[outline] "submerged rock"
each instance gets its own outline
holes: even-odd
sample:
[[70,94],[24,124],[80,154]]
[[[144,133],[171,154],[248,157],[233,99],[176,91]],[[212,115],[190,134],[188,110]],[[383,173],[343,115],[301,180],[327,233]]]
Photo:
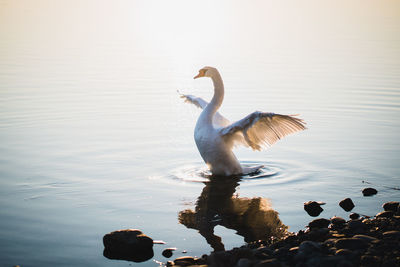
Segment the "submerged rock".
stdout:
[[352,210],[355,206],[353,202],[350,198],[346,198],[344,199],[339,202],[339,206],[343,208],[347,212]]
[[362,191],[363,195],[366,196],[371,196],[377,194],[378,191],[376,189],[372,188],[364,188]]
[[320,206],[326,204],[323,202],[309,201],[304,203],[304,210],[311,216],[315,217],[319,215],[323,210]]
[[104,251],[104,256],[110,259],[118,259],[130,261],[139,262],[145,261],[153,257],[154,254],[153,249],[153,240],[149,237],[143,234],[140,230],[134,229],[126,229],[112,232],[107,234],[103,237]]

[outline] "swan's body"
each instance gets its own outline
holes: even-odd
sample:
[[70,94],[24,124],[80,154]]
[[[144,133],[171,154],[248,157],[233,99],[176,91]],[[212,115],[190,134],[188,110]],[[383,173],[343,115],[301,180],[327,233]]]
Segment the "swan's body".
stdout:
[[221,175],[226,176],[244,174],[255,172],[263,166],[249,167],[251,168],[242,167],[232,151],[233,147],[238,144],[249,146],[255,150],[260,150],[264,146],[271,145],[281,138],[289,134],[305,129],[303,121],[293,116],[259,112],[257,111],[234,123],[232,123],[217,112],[223,101],[224,95],[224,87],[222,79],[217,69],[210,67],[204,67],[195,78],[204,77],[210,77],[214,85],[214,95],[210,103],[200,98],[189,95],[180,95],[188,102],[190,102],[203,109],[196,123],[194,134],[195,142],[202,157],[210,169],[213,175]]

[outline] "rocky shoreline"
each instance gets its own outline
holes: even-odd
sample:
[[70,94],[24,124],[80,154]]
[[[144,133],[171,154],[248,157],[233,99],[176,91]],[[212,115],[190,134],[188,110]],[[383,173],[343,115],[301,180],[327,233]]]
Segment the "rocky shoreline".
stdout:
[[339,266],[343,267],[358,266],[400,266],[400,209],[399,202],[388,202],[383,205],[384,210],[373,217],[359,217],[353,214],[352,219],[347,221],[339,216],[328,219],[320,218],[314,220],[309,223],[306,230],[301,230],[296,233],[291,233],[279,240],[273,239],[266,241],[258,241],[227,251],[219,251],[197,258],[188,256],[175,259],[166,263],[167,266],[251,267],[284,266]]

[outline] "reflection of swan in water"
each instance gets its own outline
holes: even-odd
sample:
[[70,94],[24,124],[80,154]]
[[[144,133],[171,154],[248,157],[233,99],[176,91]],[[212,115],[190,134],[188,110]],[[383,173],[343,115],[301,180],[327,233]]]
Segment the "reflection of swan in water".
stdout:
[[259,197],[253,198],[241,198],[234,196],[235,188],[239,185],[240,177],[218,177],[216,180],[213,176],[210,181],[205,183],[206,185],[203,190],[196,203],[195,210],[184,210],[179,213],[179,222],[189,228],[196,229],[207,241],[215,251],[224,250],[224,245],[220,237],[214,235],[214,228],[219,225],[236,230],[239,235],[243,236],[245,241],[249,242],[257,240],[265,240],[271,237],[281,237],[286,233],[287,227],[280,220],[277,212],[271,209],[267,199]]
[[280,139],[289,134],[305,129],[304,122],[300,119],[289,115],[273,114],[275,113],[254,112],[239,121],[232,123],[217,112],[222,104],[224,96],[224,87],[222,79],[217,69],[210,67],[204,67],[195,78],[203,77],[207,77],[211,78],[214,84],[214,95],[210,103],[200,98],[189,95],[181,95],[186,101],[194,104],[203,109],[201,114],[197,121],[194,135],[197,147],[203,159],[209,167],[213,175],[226,176],[253,173],[260,169],[263,166],[259,166],[250,168],[241,166],[235,155],[233,154],[232,149],[235,145],[243,145],[248,146],[255,150],[261,150],[262,147],[270,146]]

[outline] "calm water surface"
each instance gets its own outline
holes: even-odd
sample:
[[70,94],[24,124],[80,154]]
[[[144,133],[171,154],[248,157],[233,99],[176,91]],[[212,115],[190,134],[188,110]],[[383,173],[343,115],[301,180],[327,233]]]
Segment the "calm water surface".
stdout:
[[[303,202],[313,200],[326,202],[322,216],[326,218],[337,215],[347,218],[348,214],[339,208],[338,201],[350,196],[356,204],[354,211],[368,215],[375,215],[385,201],[400,200],[399,190],[400,156],[400,7],[397,1],[335,1],[331,3],[310,0],[300,4],[285,2],[217,2],[169,1],[165,3],[153,1],[3,1],[0,8],[0,266],[129,266],[132,262],[106,259],[103,255],[102,235],[117,229],[138,228],[154,239],[166,241],[167,245],[155,245],[153,258],[137,266],[155,266],[168,260],[160,254],[165,247],[177,247],[174,256],[186,255],[199,256],[217,249],[228,249],[271,234],[278,235],[287,228],[291,231],[302,230],[311,218],[303,211]],[[226,181],[209,181],[205,167],[194,144],[193,129],[200,111],[196,107],[183,103],[175,90],[211,99],[212,83],[206,79],[192,80],[203,65],[217,66],[225,82],[226,96],[220,112],[233,121],[257,110],[300,115],[307,122],[308,130],[288,137],[266,151],[256,152],[239,147],[235,153],[244,164],[262,164],[266,166],[258,176]],[[361,190],[368,186],[374,186],[380,193],[370,198],[362,197]]]

